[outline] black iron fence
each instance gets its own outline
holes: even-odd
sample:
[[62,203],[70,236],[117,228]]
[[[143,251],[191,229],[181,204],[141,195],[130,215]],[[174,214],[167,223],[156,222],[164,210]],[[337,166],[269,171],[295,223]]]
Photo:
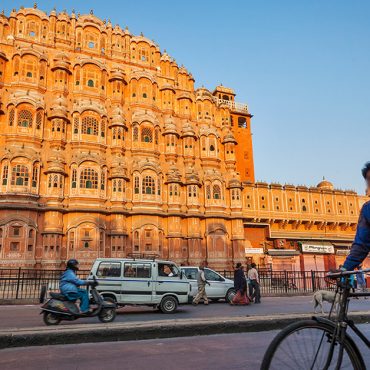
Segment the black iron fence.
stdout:
[[[27,300],[38,300],[41,288],[44,284],[51,290],[59,290],[59,280],[62,270],[40,270],[20,268],[14,269],[0,269],[0,301]],[[325,271],[274,271],[261,269],[259,272],[260,279],[261,293],[266,296],[279,295],[295,295],[308,294],[320,289],[333,289],[334,287],[325,281]],[[82,280],[88,276],[90,270],[79,270],[79,276]],[[227,278],[233,278],[233,271],[217,271]]]
[[[41,288],[44,284],[51,290],[59,290],[59,281],[60,275],[64,270],[41,270],[20,268],[12,269],[4,268],[6,269],[0,268],[0,300],[16,300],[20,299],[29,300],[39,299]],[[79,276],[81,279],[86,278],[90,271],[79,271]]]

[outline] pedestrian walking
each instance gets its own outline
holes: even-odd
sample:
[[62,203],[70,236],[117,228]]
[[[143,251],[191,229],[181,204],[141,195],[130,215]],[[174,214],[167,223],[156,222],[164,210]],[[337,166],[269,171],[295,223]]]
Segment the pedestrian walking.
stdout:
[[242,305],[247,305],[249,304],[249,300],[247,296],[247,285],[243,267],[241,263],[237,263],[236,268],[234,272],[234,286],[236,293],[235,298],[234,296],[233,300],[229,303],[233,305],[237,304]]
[[254,302],[257,304],[261,303],[260,290],[260,285],[258,272],[256,268],[256,264],[252,262],[251,267],[252,268],[248,270],[248,277],[250,281],[250,284],[252,288],[251,299],[252,301],[254,298]]
[[199,302],[202,298],[203,300],[205,305],[208,305],[208,298],[205,290],[206,284],[210,285],[210,283],[206,280],[204,270],[205,266],[204,262],[199,266],[199,270],[197,280],[198,288],[198,292],[194,299],[193,300],[192,304],[197,306]]
[[[365,293],[367,292],[367,289],[365,276],[363,272],[360,271],[356,273],[357,283],[357,287],[360,292]],[[358,270],[361,270],[362,268],[362,266],[360,266],[359,265]],[[367,299],[366,296],[365,299]]]

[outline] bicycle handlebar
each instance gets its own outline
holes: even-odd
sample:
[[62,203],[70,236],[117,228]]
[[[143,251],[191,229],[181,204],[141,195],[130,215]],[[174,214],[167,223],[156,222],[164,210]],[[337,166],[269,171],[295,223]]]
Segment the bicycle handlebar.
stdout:
[[331,272],[327,273],[327,275],[326,276],[330,278],[334,278],[346,276],[359,273],[366,273],[370,272],[370,268],[365,268],[367,269],[352,271],[347,271]]

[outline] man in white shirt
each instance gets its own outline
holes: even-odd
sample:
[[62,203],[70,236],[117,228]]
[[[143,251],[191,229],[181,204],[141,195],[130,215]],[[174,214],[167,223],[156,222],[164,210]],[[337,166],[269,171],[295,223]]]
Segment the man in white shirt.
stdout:
[[199,266],[199,270],[197,280],[198,288],[198,292],[194,299],[193,300],[192,304],[194,305],[198,305],[199,301],[203,298],[205,306],[206,305],[208,305],[208,298],[206,294],[205,288],[206,284],[210,285],[210,283],[206,280],[204,270],[205,265],[204,262]]
[[260,296],[260,289],[258,272],[256,268],[256,264],[252,262],[251,267],[248,271],[248,277],[250,286],[251,284],[252,289],[252,293],[250,298],[257,304],[261,303]]

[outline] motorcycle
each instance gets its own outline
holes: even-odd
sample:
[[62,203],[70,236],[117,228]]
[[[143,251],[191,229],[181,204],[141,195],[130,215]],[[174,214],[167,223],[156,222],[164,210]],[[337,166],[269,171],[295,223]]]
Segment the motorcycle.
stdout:
[[[97,306],[88,313],[81,313],[75,302],[67,299],[63,294],[52,292],[49,293],[51,298],[41,306],[41,310],[40,314],[43,314],[43,320],[46,325],[58,325],[62,320],[73,321],[82,318],[94,317],[97,316],[100,321],[104,323],[108,323],[114,321],[116,314],[116,303],[111,301],[105,301],[103,297],[97,292],[96,287],[98,284],[94,276],[94,281],[90,282],[91,290],[90,289],[91,296],[90,303]],[[40,303],[45,302],[45,296],[47,291],[47,287],[43,286],[41,292],[40,299]]]

